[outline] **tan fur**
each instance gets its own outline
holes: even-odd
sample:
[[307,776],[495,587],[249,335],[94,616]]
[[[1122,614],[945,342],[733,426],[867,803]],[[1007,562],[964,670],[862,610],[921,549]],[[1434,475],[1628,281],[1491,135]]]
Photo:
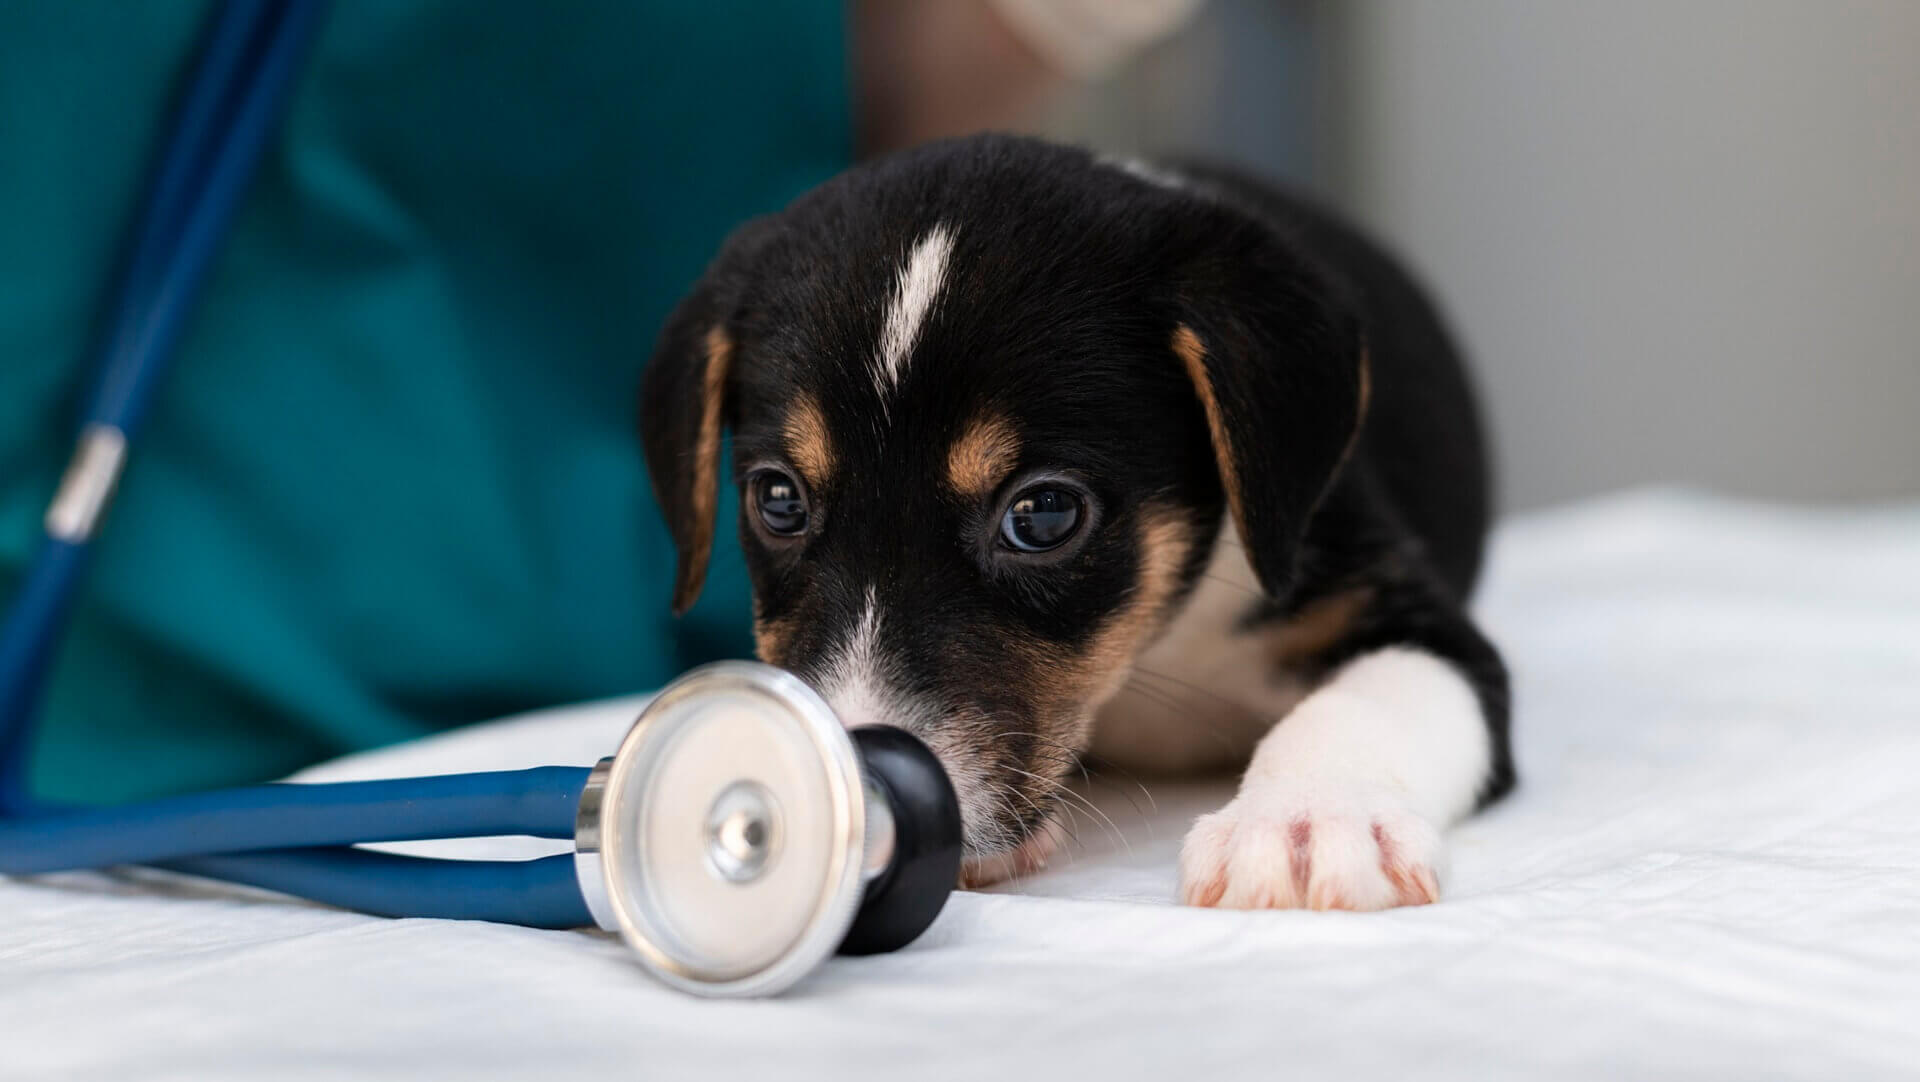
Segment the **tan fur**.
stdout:
[[1371,358],[1368,350],[1363,346],[1358,357],[1357,366],[1358,392],[1354,426],[1341,455],[1336,473],[1344,469],[1358,447],[1366,418],[1371,408],[1372,386]]
[[1233,519],[1242,537],[1248,536],[1244,491],[1231,445],[1227,423],[1206,371],[1206,349],[1198,335],[1188,326],[1181,324],[1176,327],[1171,340],[1172,349],[1183,363],[1202,405],[1209,429],[1222,484]]
[[674,602],[675,612],[684,612],[697,595],[709,561],[715,525],[725,385],[731,361],[732,341],[724,328],[715,326],[705,336],[706,354],[702,379],[701,412],[692,461],[693,481],[690,493],[691,521],[688,526],[688,543],[683,553]]
[[1267,637],[1238,631],[1239,619],[1264,596],[1236,531],[1226,522],[1199,582],[1157,637],[1133,660],[1130,677],[1114,698],[1101,707],[1091,749],[1098,756],[1130,770],[1190,772],[1238,768],[1270,728],[1308,689],[1276,664],[1275,647]]
[[761,661],[775,665],[784,665],[793,630],[787,621],[774,621],[763,618],[759,612],[759,604],[757,596],[754,602],[755,614],[753,624],[756,647],[756,654]]
[[1171,511],[1145,512],[1140,529],[1140,575],[1127,604],[1108,619],[1083,653],[1067,655],[1047,644],[1033,643],[1015,647],[1027,660],[1027,677],[1036,688],[1048,689],[1038,711],[1046,737],[1076,747],[1084,747],[1089,737],[1095,709],[1118,693],[1132,671],[1132,662],[1164,624],[1170,599],[1179,585],[1180,571],[1191,553],[1192,531],[1188,523]]
[[783,426],[783,433],[790,458],[801,473],[804,481],[816,492],[823,488],[834,471],[837,460],[827,424],[816,400],[809,395],[802,394],[795,400]]
[[[1039,639],[1004,643],[1023,683],[1041,691],[1033,704],[1030,730],[1038,745],[1031,761],[1016,764],[1023,772],[1001,782],[1000,789],[1011,804],[1044,807],[1055,786],[1076,761],[1072,749],[1085,747],[1097,705],[1114,696],[1129,676],[1133,659],[1162,626],[1193,544],[1191,526],[1173,511],[1146,512],[1140,530],[1140,576],[1125,605],[1107,620],[1084,652],[1067,653]],[[963,869],[963,883],[976,886],[1038,870],[1062,841],[1058,820],[1050,820],[1014,850],[975,855]]]
[[1168,602],[1179,585],[1180,573],[1193,551],[1192,527],[1175,513],[1149,511],[1142,516],[1140,573],[1131,603],[1102,629],[1087,657],[1096,677],[1087,702],[1096,707],[1113,696],[1124,681],[1134,659],[1166,622]]
[[978,499],[989,495],[1015,467],[1021,446],[1014,429],[1001,417],[988,415],[974,419],[950,448],[947,461],[948,483],[958,494]]
[[1356,411],[1356,436],[1361,424],[1371,409],[1372,385],[1371,358],[1369,350],[1362,348],[1358,363],[1359,377],[1359,386],[1358,403]]
[[1277,663],[1284,666],[1309,662],[1344,639],[1373,599],[1373,590],[1362,588],[1316,600],[1307,605],[1286,622],[1275,627],[1269,636]]

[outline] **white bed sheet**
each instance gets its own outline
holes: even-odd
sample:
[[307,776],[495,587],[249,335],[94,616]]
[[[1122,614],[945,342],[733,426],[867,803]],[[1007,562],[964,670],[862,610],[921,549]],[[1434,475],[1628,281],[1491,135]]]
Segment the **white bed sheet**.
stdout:
[[[957,894],[923,940],[895,956],[836,961],[792,996],[773,1002],[699,1002],[652,984],[606,937],[455,922],[382,920],[151,876],[71,875],[0,884],[0,1078],[985,1078],[1008,1077],[1850,1078],[1920,1076],[1920,508],[1835,513],[1775,509],[1654,491],[1518,519],[1502,529],[1480,608],[1515,668],[1522,789],[1506,803],[1457,830],[1442,904],[1375,915],[1195,911],[1170,905],[1174,857],[1186,821],[1224,798],[1224,785],[1147,782],[1153,801],[1119,780],[1088,791],[1126,840],[1082,821],[1072,861],[1010,889]],[[597,759],[625,727],[637,699],[512,720],[330,765],[313,776],[353,777]],[[530,843],[507,840],[465,850],[520,854]]]

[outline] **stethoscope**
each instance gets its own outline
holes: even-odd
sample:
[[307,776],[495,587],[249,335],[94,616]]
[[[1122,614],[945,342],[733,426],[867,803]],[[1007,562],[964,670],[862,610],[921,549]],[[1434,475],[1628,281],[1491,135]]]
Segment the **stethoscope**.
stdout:
[[[0,874],[17,875],[140,864],[269,890],[379,915],[476,919],[548,928],[597,927],[620,934],[645,967],[673,986],[707,995],[769,995],[787,988],[834,952],[870,953],[901,948],[932,924],[957,880],[962,847],[958,800],[935,755],[906,731],[885,726],[846,731],[828,705],[798,677],[762,664],[723,661],[685,674],[648,702],[613,755],[592,766],[326,784],[275,784],[175,797],[104,809],[49,808],[30,798],[26,770],[36,707],[81,576],[147,406],[319,24],[324,0],[226,0],[211,21],[122,267],[75,453],[44,518],[44,536],[0,633]],[[503,835],[572,839],[573,853],[521,861],[437,860],[361,848],[363,844]]]

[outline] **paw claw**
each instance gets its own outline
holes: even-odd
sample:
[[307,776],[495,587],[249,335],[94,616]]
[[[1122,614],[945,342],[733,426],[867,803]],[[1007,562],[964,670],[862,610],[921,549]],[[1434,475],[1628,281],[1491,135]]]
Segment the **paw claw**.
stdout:
[[1225,891],[1226,881],[1224,874],[1220,874],[1201,882],[1187,884],[1183,891],[1182,904],[1200,907],[1213,907],[1218,904]]
[[1417,905],[1437,902],[1439,895],[1437,881],[1430,867],[1423,863],[1409,863],[1405,858],[1400,844],[1380,821],[1376,820],[1371,824],[1371,833],[1380,854],[1380,867],[1394,888],[1397,905]]
[[1227,871],[1224,858],[1232,841],[1233,822],[1218,814],[1201,817],[1189,833],[1182,853],[1181,884],[1181,897],[1184,904],[1205,907],[1220,905],[1227,886]]
[[[1393,805],[1393,801],[1366,794],[1349,794],[1345,800],[1308,799],[1285,793],[1265,792],[1238,798],[1219,812],[1198,819],[1182,847],[1180,897],[1185,904],[1234,908],[1287,908],[1373,910],[1438,901],[1437,869],[1442,855],[1438,832],[1430,823]],[[1360,808],[1378,814],[1355,814]]]
[[1291,853],[1291,881],[1294,898],[1308,898],[1312,868],[1312,820],[1308,817],[1302,816],[1296,818],[1289,824],[1288,831]]

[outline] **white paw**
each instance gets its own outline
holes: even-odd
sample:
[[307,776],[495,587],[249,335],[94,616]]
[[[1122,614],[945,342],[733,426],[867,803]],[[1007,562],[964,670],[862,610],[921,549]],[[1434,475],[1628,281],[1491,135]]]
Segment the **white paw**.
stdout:
[[1199,818],[1184,840],[1180,863],[1181,901],[1190,905],[1248,909],[1285,908],[1372,910],[1436,902],[1443,849],[1439,830],[1426,819],[1407,810],[1392,794],[1360,790],[1309,794],[1271,783],[1256,792],[1244,792],[1219,811]]

